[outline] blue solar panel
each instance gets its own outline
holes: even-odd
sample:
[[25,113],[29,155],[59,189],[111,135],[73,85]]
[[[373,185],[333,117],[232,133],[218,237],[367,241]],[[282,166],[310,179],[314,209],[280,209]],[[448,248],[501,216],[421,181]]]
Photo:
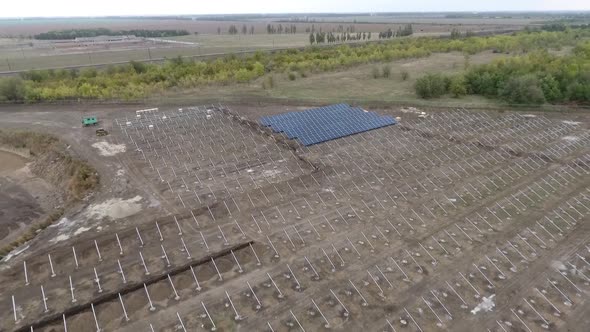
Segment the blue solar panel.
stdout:
[[352,107],[346,104],[336,104],[323,107],[315,108],[299,112],[291,112],[270,116],[263,117],[259,120],[262,125],[270,127],[275,132],[283,133],[290,139],[298,139],[303,145],[307,146],[334,139],[382,127],[396,124],[397,123],[392,116],[383,116],[356,107]]

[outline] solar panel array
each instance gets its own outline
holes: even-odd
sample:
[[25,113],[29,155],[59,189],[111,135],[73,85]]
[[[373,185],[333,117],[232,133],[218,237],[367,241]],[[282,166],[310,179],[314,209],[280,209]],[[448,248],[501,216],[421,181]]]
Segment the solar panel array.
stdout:
[[299,112],[291,112],[270,116],[262,117],[259,122],[265,126],[270,127],[274,132],[283,133],[290,139],[296,139],[302,144],[307,146],[387,126],[396,124],[397,123],[393,117],[389,116],[381,116],[373,112],[366,111],[361,108],[351,106],[347,104],[336,104],[323,107],[311,109]]

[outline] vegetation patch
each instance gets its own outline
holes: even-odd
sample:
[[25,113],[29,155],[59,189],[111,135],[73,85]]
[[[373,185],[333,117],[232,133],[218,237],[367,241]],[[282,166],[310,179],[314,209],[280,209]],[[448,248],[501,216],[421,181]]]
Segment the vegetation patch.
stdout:
[[490,64],[471,66],[464,75],[453,77],[445,77],[434,74],[428,74],[418,79],[415,86],[416,94],[422,98],[436,98],[449,93],[456,97],[468,94],[478,95],[495,98],[513,104],[525,104],[536,105],[546,103],[567,103],[590,104],[590,42],[583,42],[578,44],[571,55],[561,57],[549,54],[546,50],[538,51],[522,56],[498,59]]
[[434,53],[443,53],[458,51],[468,54],[474,54],[486,50],[494,50],[501,53],[516,52],[528,52],[579,44],[584,38],[590,37],[590,28],[559,31],[529,31],[507,35],[480,37],[468,37],[455,39],[425,38],[397,38],[393,40],[361,45],[344,45],[333,47],[309,47],[303,50],[292,49],[274,53],[257,53],[252,56],[239,57],[234,55],[207,61],[187,60],[179,57],[170,60],[163,64],[144,64],[134,63],[116,66],[111,66],[104,70],[97,70],[93,68],[78,70],[46,70],[32,71],[22,74],[19,78],[3,79],[0,84],[0,101],[11,102],[32,102],[86,99],[129,100],[144,98],[155,93],[177,88],[192,88],[205,85],[225,85],[235,83],[252,81],[266,74],[301,72],[309,73],[334,71],[368,63],[388,62],[399,59],[426,57]]

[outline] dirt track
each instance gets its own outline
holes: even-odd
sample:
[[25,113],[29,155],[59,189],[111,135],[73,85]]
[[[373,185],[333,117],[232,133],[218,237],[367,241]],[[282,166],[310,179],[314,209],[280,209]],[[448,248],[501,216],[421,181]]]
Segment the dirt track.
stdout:
[[[150,325],[157,331],[212,329],[223,330],[324,330],[327,323],[333,330],[498,331],[584,331],[583,319],[589,312],[587,301],[590,289],[590,234],[586,224],[590,211],[590,135],[587,119],[565,115],[536,116],[508,113],[453,111],[433,113],[427,120],[398,110],[378,111],[402,117],[400,124],[308,147],[299,147],[283,138],[212,107],[165,109],[137,118],[134,112],[104,109],[97,112],[111,135],[104,140],[77,126],[79,112],[1,113],[4,125],[33,127],[59,131],[75,152],[90,160],[105,179],[99,194],[78,211],[70,212],[67,220],[43,234],[26,252],[12,259],[0,274],[4,286],[0,293],[0,320],[5,330],[25,329],[49,316],[57,320],[35,326],[35,331],[63,331],[62,312],[77,306],[80,312],[65,317],[69,331],[95,331],[91,304],[105,294],[123,295],[95,306],[97,322],[104,331],[149,331]],[[87,213],[92,207],[116,197],[127,203],[139,196],[142,210],[125,218],[91,217]],[[280,107],[257,108],[234,106],[231,110],[252,119]],[[90,145],[103,140],[110,146],[125,145],[125,151],[105,157]],[[254,244],[218,257],[214,253],[249,240]],[[46,292],[49,311],[45,314],[40,297],[41,284]],[[10,299],[14,293],[18,307],[15,324]],[[24,285],[23,259],[27,265],[30,285]],[[68,276],[72,276],[76,303],[72,303]],[[50,253],[56,276],[52,278],[46,253]],[[127,291],[147,280],[160,280]],[[189,263],[193,269],[177,269]],[[51,241],[60,236],[67,238],[59,242]]]

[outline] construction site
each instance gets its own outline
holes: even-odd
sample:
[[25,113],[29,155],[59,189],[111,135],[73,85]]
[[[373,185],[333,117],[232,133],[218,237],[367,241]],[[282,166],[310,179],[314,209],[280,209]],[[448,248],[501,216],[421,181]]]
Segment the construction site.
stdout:
[[[75,123],[58,124],[51,114],[37,114],[39,126],[61,126],[62,135],[78,135],[85,138],[68,142],[74,151],[93,150],[92,162],[104,180],[101,192],[85,202],[77,212],[66,215],[34,239],[6,256],[0,268],[0,331],[362,331],[587,331],[590,321],[590,122],[568,114],[536,114],[458,109],[427,112],[410,108],[368,110],[346,104],[289,109],[271,108],[253,111],[248,107],[217,105],[128,109],[99,114],[101,137]],[[14,113],[3,117],[13,127],[24,114]]]

